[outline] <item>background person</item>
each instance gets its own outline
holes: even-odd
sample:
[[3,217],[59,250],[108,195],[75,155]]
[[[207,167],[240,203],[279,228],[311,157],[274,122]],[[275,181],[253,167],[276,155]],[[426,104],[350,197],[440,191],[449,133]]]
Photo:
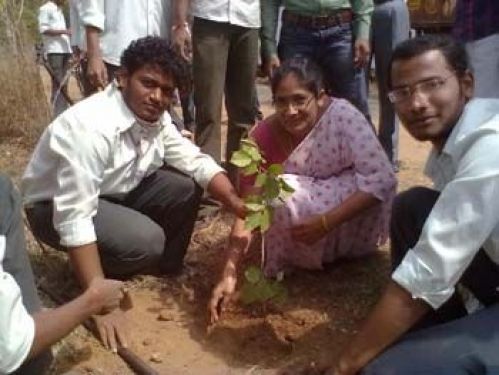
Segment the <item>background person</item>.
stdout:
[[[262,47],[265,69],[269,75],[282,61],[297,55],[309,58],[316,62],[324,72],[327,91],[333,96],[347,99],[359,109],[365,116],[369,118],[369,111],[367,99],[367,87],[365,79],[365,68],[370,56],[369,37],[370,27],[373,4],[372,0],[311,0],[307,1],[289,0],[270,0],[262,2]],[[285,7],[282,16],[282,25],[278,45],[276,41],[276,33],[280,6]]]
[[[265,256],[264,271],[269,276],[275,276],[278,272],[296,267],[311,269],[321,269],[324,263],[330,263],[340,258],[356,258],[374,251],[386,240],[391,201],[395,193],[396,182],[391,166],[365,117],[345,100],[330,97],[325,94],[322,78],[318,68],[309,60],[302,58],[291,58],[275,70],[271,83],[276,112],[259,124],[251,133],[251,137],[257,142],[268,164],[278,163],[284,166],[283,177],[295,190],[282,206],[275,209],[271,226],[265,234]],[[212,322],[218,319],[217,307],[222,300],[225,304],[235,289],[238,262],[248,249],[252,236],[251,232],[245,229],[243,219],[237,219],[232,229],[228,246],[226,262],[221,278],[214,290],[210,304]],[[249,189],[252,185],[243,179],[242,195],[252,193]]]
[[72,53],[69,36],[71,35],[71,31],[67,28],[62,8],[65,3],[65,0],[46,1],[39,9],[38,18],[38,23],[39,31],[42,36],[43,45],[48,64],[51,70],[52,87],[51,96],[51,103],[53,107],[53,115],[55,117],[64,111],[69,105],[60,90],[67,90],[67,84],[64,80],[69,67],[69,61]]

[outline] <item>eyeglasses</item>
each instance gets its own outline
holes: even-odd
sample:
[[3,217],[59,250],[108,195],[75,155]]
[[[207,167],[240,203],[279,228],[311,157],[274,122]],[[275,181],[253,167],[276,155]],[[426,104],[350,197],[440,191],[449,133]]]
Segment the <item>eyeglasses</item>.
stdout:
[[274,105],[277,111],[284,111],[288,109],[290,105],[296,110],[302,110],[307,108],[311,102],[315,98],[313,95],[308,97],[301,95],[295,95],[288,98],[279,97],[274,99]]
[[431,78],[417,83],[392,90],[388,93],[388,97],[391,103],[396,104],[400,104],[408,101],[413,95],[417,91],[422,94],[427,96],[432,94],[438,90],[444,85],[446,81],[454,75],[454,72],[446,77],[442,78]]

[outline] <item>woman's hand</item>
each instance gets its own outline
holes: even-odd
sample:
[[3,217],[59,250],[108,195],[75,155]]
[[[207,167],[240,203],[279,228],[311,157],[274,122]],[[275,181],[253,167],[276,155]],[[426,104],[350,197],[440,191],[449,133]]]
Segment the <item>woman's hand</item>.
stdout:
[[210,316],[210,324],[216,323],[220,318],[220,317],[228,303],[232,298],[233,294],[234,294],[237,281],[235,274],[233,275],[225,275],[223,278],[216,286],[213,290],[211,298],[209,302],[208,308]]
[[301,242],[310,245],[315,243],[324,237],[328,232],[324,224],[324,220],[323,215],[314,215],[301,223],[291,227],[291,236],[294,241]]

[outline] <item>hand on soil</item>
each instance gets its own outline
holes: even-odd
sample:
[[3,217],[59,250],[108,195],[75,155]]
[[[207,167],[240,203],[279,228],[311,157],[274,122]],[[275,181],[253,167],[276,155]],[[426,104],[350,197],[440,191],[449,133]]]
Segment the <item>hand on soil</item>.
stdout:
[[103,315],[94,315],[93,319],[96,325],[101,341],[106,348],[116,353],[119,344],[124,347],[128,347],[128,339],[129,335],[126,316],[124,311],[118,308]]
[[234,294],[237,281],[236,277],[232,276],[226,276],[219,282],[213,290],[211,298],[209,302],[208,308],[210,316],[210,324],[214,324],[220,319],[221,315],[232,298],[233,294]]

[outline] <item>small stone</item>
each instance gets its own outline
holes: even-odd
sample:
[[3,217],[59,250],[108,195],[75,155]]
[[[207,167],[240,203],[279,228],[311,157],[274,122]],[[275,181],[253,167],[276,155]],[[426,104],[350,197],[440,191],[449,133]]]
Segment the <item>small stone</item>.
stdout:
[[150,357],[150,361],[154,363],[162,363],[162,360],[159,353],[155,352],[156,353],[152,353]]
[[142,343],[145,346],[150,346],[152,343],[152,339],[148,338],[147,338],[143,340]]
[[166,310],[161,310],[157,318],[157,320],[162,321],[173,321],[174,319],[172,313]]

